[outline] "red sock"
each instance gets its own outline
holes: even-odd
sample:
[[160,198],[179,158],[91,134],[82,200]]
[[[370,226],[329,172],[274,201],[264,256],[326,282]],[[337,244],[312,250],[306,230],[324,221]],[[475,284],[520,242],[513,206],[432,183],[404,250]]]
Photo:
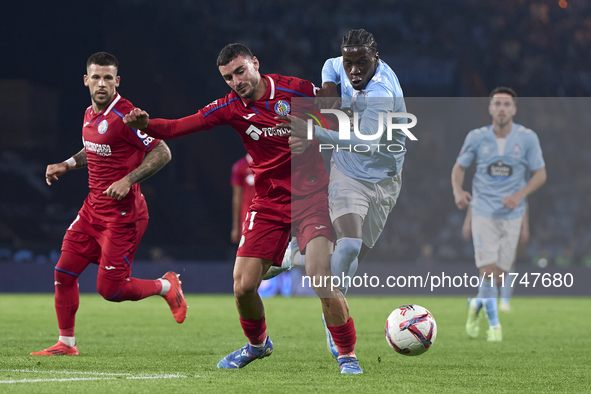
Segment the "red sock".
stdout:
[[55,306],[60,336],[74,337],[75,317],[79,304],[79,295],[77,278],[71,275],[60,272],[56,270],[54,276],[56,284],[55,287]]
[[129,300],[134,301],[140,300],[153,295],[159,295],[162,290],[162,284],[160,280],[146,280],[129,277],[125,280],[124,285],[120,292],[111,300],[117,302]]
[[339,356],[348,355],[353,355],[355,347],[356,339],[356,331],[354,325],[353,319],[351,317],[346,324],[339,326],[327,326],[332,335],[334,341],[338,348]]
[[267,337],[266,328],[265,317],[263,316],[262,318],[257,320],[240,318],[240,323],[243,329],[245,335],[248,339],[250,344],[254,345],[258,345],[264,343]]

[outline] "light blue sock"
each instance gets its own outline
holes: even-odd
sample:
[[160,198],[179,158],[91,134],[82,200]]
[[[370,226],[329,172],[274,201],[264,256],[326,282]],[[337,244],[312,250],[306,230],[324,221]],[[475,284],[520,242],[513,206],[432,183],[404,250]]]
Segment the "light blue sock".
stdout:
[[489,322],[489,326],[494,326],[499,325],[498,312],[497,305],[498,289],[495,282],[485,279],[482,283],[478,293],[478,298],[485,307],[487,318]]
[[[509,302],[513,295],[514,286],[513,288],[511,284],[517,276],[510,274],[515,274],[515,271],[509,271],[504,281],[503,287],[500,288],[500,293],[501,301],[505,302]],[[517,280],[514,281],[517,282]]]
[[344,277],[346,278],[339,288],[346,294],[358,266],[358,257],[362,244],[362,240],[355,238],[346,238],[346,237],[338,240],[331,258],[331,269],[332,275],[341,279]]

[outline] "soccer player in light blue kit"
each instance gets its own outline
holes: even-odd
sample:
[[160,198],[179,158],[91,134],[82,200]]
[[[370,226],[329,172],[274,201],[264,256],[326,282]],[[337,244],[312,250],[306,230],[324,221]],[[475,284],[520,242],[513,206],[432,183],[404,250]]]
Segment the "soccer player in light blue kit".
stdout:
[[[340,57],[327,59],[322,71],[322,87],[317,96],[326,99],[320,101],[319,106],[326,109],[331,107],[332,101],[338,97],[337,84],[341,85],[341,110],[353,117],[354,112],[358,114],[359,125],[351,124],[367,139],[361,139],[352,132],[350,140],[340,141],[338,132],[314,126],[314,137],[321,143],[335,147],[332,157],[329,188],[329,204],[331,220],[337,236],[337,243],[331,259],[332,276],[350,278],[342,283],[340,289],[345,295],[359,263],[375,244],[383,229],[389,214],[396,203],[401,187],[401,175],[405,151],[406,134],[400,129],[392,129],[392,139],[388,141],[386,132],[379,136],[372,138],[378,131],[380,116],[386,130],[388,112],[406,113],[402,90],[397,77],[387,64],[379,59],[376,42],[372,34],[362,29],[349,31],[343,38]],[[354,346],[334,342],[327,326],[332,328],[348,323],[343,316],[323,316],[329,351],[339,361],[353,355]],[[303,127],[296,127],[297,118],[290,117],[292,121],[291,147],[294,153],[306,145]],[[407,118],[394,118],[393,123],[407,123]],[[361,147],[356,152],[354,146]]]
[[[497,303],[498,287],[502,285],[502,275],[506,276],[514,260],[522,222],[526,207],[526,198],[546,182],[546,170],[539,141],[535,132],[512,121],[516,111],[516,92],[509,88],[499,87],[490,92],[489,113],[492,118],[492,125],[473,130],[468,134],[452,171],[451,179],[455,203],[460,210],[470,206],[472,218],[471,225],[476,264],[483,279],[476,298],[469,299],[466,331],[470,337],[475,338],[479,333],[478,313],[484,305],[489,323],[488,341],[502,341],[502,331],[498,316]],[[472,183],[473,195],[462,189],[466,168],[476,161],[476,171]]]

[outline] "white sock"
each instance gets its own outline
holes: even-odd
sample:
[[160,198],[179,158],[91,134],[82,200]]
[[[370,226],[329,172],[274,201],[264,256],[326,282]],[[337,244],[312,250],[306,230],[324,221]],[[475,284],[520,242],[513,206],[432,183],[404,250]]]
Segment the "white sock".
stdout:
[[75,346],[75,337],[59,336],[59,341],[60,341],[65,344],[72,347],[73,346]]
[[169,281],[165,279],[160,278],[157,280],[160,280],[162,284],[162,289],[160,293],[162,296],[166,294],[167,294],[171,287],[171,285]]

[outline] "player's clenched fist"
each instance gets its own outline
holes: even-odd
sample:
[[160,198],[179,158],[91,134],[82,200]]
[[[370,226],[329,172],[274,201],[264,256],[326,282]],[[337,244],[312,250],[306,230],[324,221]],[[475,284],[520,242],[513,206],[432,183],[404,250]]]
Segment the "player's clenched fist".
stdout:
[[469,192],[462,190],[458,192],[454,192],[454,198],[456,206],[460,209],[464,209],[468,207],[472,199],[472,195]]
[[289,143],[290,149],[292,153],[298,155],[304,153],[304,152],[310,144],[310,141],[304,138],[301,138],[293,136],[289,137]]
[[134,108],[131,112],[124,116],[123,120],[126,125],[133,128],[141,130],[148,127],[149,121],[149,114],[145,111],[138,108]]
[[102,193],[114,199],[121,200],[128,194],[132,184],[128,181],[126,177],[125,177],[120,180],[115,182],[109,186],[109,188]]

